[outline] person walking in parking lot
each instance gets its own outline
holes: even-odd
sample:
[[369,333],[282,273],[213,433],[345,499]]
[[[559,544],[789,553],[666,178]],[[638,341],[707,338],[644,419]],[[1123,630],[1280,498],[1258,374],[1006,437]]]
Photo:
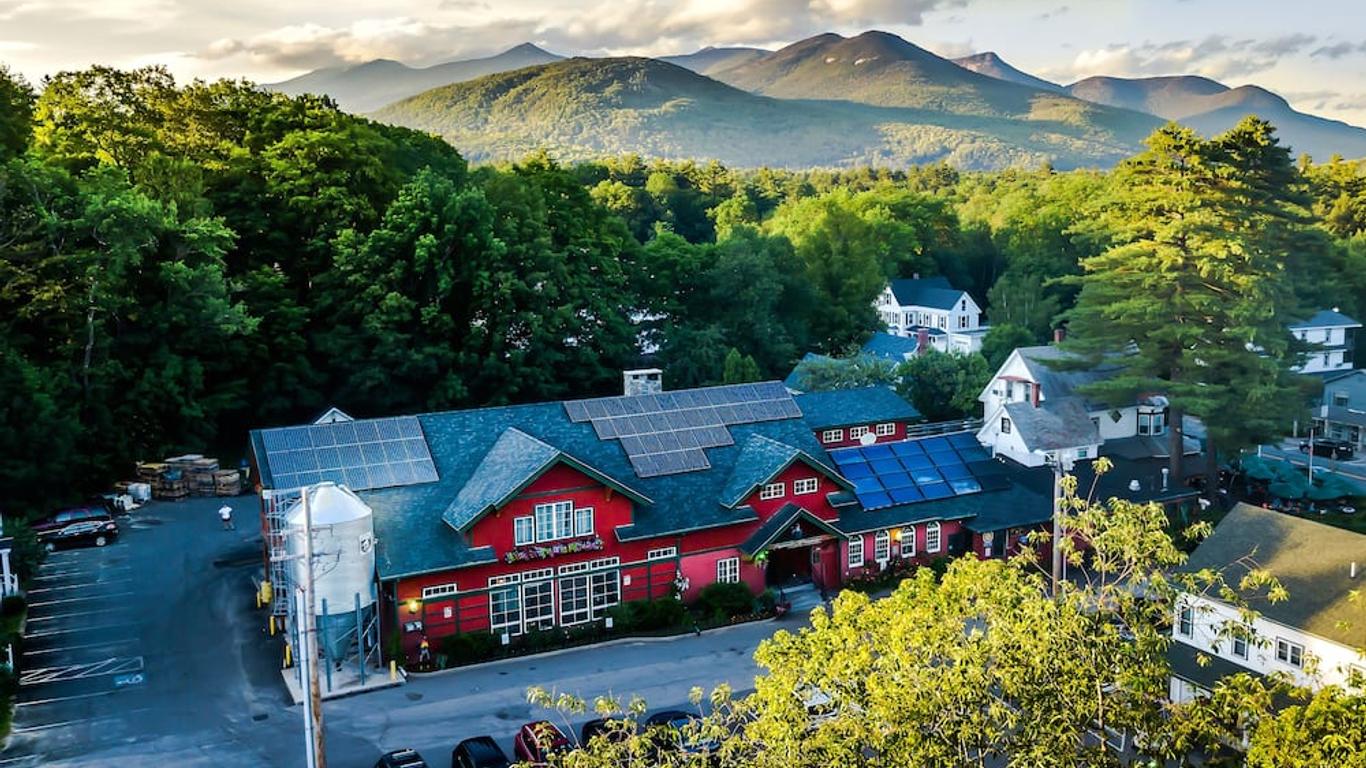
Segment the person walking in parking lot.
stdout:
[[232,519],[232,509],[228,504],[224,504],[219,510],[219,516],[224,530],[235,530],[235,525]]

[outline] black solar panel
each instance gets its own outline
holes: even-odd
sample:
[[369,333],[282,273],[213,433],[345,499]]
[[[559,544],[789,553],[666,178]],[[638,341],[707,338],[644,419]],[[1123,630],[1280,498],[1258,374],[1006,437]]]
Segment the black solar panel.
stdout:
[[261,437],[273,490],[288,490],[324,481],[343,483],[355,491],[437,481],[437,473],[418,420],[414,416],[263,430]]
[[704,469],[710,467],[703,449],[734,445],[728,426],[801,417],[800,408],[780,382],[766,382],[644,395],[603,398],[565,402],[566,414],[574,423],[591,422],[599,439],[619,439],[638,477],[650,477]]

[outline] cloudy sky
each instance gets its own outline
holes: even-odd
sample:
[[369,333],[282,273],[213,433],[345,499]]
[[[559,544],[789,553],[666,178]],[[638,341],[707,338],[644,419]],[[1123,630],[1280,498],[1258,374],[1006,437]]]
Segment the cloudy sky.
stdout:
[[946,56],[992,49],[1018,67],[1063,83],[1092,74],[1135,76],[1187,73],[1205,74],[1232,85],[1255,83],[1278,91],[1300,109],[1366,126],[1366,29],[1358,0],[987,0],[285,0],[0,0],[0,60],[37,83],[45,73],[97,63],[124,66],[164,63],[180,78],[246,77],[269,83],[315,68],[387,57],[419,66],[493,52],[528,40],[560,54],[608,55],[685,53],[706,45],[755,45],[772,48],[821,31],[853,33],[870,28],[887,29]]

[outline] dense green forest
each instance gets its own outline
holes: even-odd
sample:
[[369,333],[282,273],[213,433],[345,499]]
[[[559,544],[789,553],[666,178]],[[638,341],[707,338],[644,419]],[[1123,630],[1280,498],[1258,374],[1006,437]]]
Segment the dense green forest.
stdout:
[[[361,416],[610,393],[647,348],[672,387],[783,376],[806,351],[842,355],[876,328],[871,302],[888,277],[943,273],[979,298],[996,328],[987,353],[996,360],[1016,344],[1044,340],[1061,316],[1093,330],[1110,322],[1094,313],[1082,265],[1151,237],[1138,223],[1171,214],[1164,200],[1203,200],[1201,186],[1259,164],[1275,169],[1220,199],[1278,238],[1274,251],[1295,256],[1261,266],[1287,278],[1243,326],[1262,328],[1318,306],[1366,311],[1366,167],[1345,161],[1296,165],[1277,151],[1266,124],[1247,123],[1229,140],[1200,143],[1181,128],[1163,129],[1153,142],[1190,141],[1211,172],[1183,177],[1144,154],[1114,172],[1038,170],[964,174],[948,166],[832,171],[737,171],[708,162],[649,163],[627,155],[565,167],[540,153],[511,165],[470,167],[456,149],[434,137],[345,114],[325,100],[268,93],[244,81],[176,85],[165,71],[93,69],[56,75],[37,90],[0,68],[0,504],[6,513],[37,514],[130,473],[133,462],[186,450],[241,451],[247,428],[307,420],[331,404]],[[938,366],[924,375],[954,382],[987,366],[974,362],[961,371]],[[1209,237],[1230,222],[1210,217],[1197,237]]]

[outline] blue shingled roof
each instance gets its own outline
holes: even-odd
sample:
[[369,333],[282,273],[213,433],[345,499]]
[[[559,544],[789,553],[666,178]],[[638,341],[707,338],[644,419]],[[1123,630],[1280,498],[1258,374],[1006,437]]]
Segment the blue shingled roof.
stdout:
[[738,506],[761,485],[768,482],[796,461],[801,460],[830,477],[848,489],[853,489],[832,467],[801,450],[761,435],[753,435],[744,443],[730,477],[721,493],[720,500],[723,505],[730,507]]
[[899,364],[916,353],[918,346],[917,339],[893,335],[885,332],[876,332],[861,348],[862,353]]
[[1352,318],[1335,310],[1320,310],[1303,322],[1291,323],[1290,328],[1295,330],[1302,329],[1332,327],[1360,327],[1360,323]]
[[807,510],[793,503],[788,503],[779,509],[744,541],[738,547],[746,556],[751,557],[771,544],[781,535],[791,529],[794,524],[804,523],[812,529],[836,536],[842,536],[841,532],[830,523],[817,517]]
[[950,310],[956,307],[965,292],[953,288],[945,277],[891,280],[890,286],[893,294],[900,306],[919,306],[943,310]]
[[921,415],[915,408],[887,387],[875,386],[870,387],[801,394],[795,397],[807,423],[815,430],[875,422],[920,420]]

